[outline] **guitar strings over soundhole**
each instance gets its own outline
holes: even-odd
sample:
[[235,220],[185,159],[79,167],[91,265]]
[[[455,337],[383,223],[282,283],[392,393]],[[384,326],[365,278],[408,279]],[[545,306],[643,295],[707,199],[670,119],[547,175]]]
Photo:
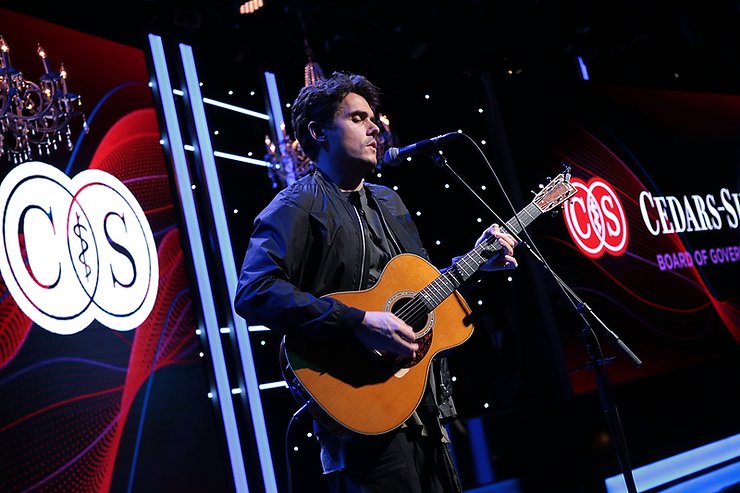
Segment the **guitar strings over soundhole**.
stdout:
[[432,340],[435,317],[434,312],[429,312],[422,300],[414,298],[417,293],[409,291],[395,293],[388,301],[386,310],[391,312],[398,316],[414,330],[415,334],[415,341],[419,347],[414,358],[410,361],[395,357],[394,362],[400,366],[407,368],[413,366],[423,359],[429,350]]

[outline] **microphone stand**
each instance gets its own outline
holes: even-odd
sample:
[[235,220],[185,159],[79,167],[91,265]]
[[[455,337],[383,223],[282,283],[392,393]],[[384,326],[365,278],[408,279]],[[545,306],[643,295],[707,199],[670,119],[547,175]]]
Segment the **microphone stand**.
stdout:
[[[610,330],[606,325],[593,311],[549,266],[546,261],[537,254],[528,243],[523,241],[511,231],[507,231],[535,257],[552,277],[574,307],[583,321],[580,337],[584,341],[589,359],[587,366],[592,369],[596,378],[597,386],[603,412],[606,418],[610,434],[613,439],[618,461],[627,489],[628,493],[638,493],[632,470],[625,438],[618,411],[611,389],[607,374],[604,368],[605,363],[597,335],[588,320],[586,314],[598,322],[603,334],[607,335],[613,344],[621,350],[633,363],[637,367],[641,366],[642,362],[617,334]],[[440,151],[430,154],[435,163],[441,167],[446,168],[477,200],[483,204],[501,225],[507,224],[488,205],[449,165],[445,156]],[[521,226],[522,231],[527,231]]]

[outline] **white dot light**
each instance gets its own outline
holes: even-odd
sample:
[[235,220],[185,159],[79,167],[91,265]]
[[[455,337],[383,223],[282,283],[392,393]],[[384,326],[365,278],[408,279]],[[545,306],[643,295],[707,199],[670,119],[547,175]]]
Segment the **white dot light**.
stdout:
[[194,190],[196,189],[196,185],[194,183],[192,186],[191,184],[191,189]]
[[456,376],[453,376],[452,379],[453,382],[457,381],[457,380]]
[[393,186],[393,190],[396,191],[398,190],[398,186]]
[[484,406],[483,407],[487,409],[489,406],[489,404],[488,403],[484,403]]
[[254,96],[255,95],[255,91],[250,91],[250,96]]
[[435,242],[437,246],[438,244],[438,246],[441,245],[441,241],[440,240],[435,240],[437,241]]
[[229,90],[228,93],[228,95],[233,95],[234,93],[234,91],[233,90]]
[[446,184],[445,183],[444,188],[449,189],[450,187],[450,185],[449,184]]
[[219,135],[219,130],[215,130],[214,133],[214,135]]
[[508,278],[507,276],[507,281],[510,282],[514,281],[513,280],[513,279],[510,275]]
[[421,211],[417,211],[416,214],[416,216],[421,216]]
[[208,392],[207,397],[209,398],[213,398],[214,394],[212,392]]
[[482,222],[482,218],[478,218],[477,217],[476,222],[480,223]]
[[483,304],[483,301],[482,300],[478,300],[477,304],[480,306],[484,305]]
[[299,447],[298,446],[294,446],[293,449],[293,450],[297,452],[299,449]]
[[233,211],[234,214],[237,214],[239,212],[238,209],[235,208]]
[[483,109],[482,108],[478,108],[478,113],[483,113]]
[[430,95],[428,94],[427,94],[423,97],[428,100],[430,99]]
[[488,188],[484,185],[482,185],[481,188],[481,190],[485,190]]
[[200,358],[204,357],[204,353],[203,352],[199,352],[199,357],[202,357]]

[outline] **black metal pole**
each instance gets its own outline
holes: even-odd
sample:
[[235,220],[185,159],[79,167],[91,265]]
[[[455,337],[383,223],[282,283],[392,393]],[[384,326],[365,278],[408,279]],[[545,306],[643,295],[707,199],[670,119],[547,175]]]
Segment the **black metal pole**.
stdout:
[[613,442],[619,464],[628,492],[637,493],[637,489],[633,474],[625,437],[615,400],[612,394],[608,376],[604,368],[605,362],[601,353],[598,349],[598,342],[591,326],[587,322],[580,335],[586,346],[590,362],[590,366],[596,378],[597,387],[602,407]]

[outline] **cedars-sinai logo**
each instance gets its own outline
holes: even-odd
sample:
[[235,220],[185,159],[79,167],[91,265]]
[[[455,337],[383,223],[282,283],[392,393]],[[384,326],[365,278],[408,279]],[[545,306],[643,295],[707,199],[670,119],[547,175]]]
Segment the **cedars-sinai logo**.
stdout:
[[152,311],[157,292],[159,272],[157,252],[151,228],[141,207],[131,192],[116,178],[102,170],[85,170],[71,179],[56,168],[41,162],[29,162],[14,168],[0,185],[0,274],[11,295],[24,313],[38,325],[54,333],[66,335],[81,331],[95,319],[113,330],[126,331],[138,327]]
[[586,255],[592,258],[599,258],[605,253],[615,256],[620,256],[625,252],[628,244],[628,228],[623,206],[612,186],[602,178],[594,177],[588,183],[576,178],[572,178],[572,183],[578,191],[576,195],[563,205],[564,216],[568,231],[579,249]]

